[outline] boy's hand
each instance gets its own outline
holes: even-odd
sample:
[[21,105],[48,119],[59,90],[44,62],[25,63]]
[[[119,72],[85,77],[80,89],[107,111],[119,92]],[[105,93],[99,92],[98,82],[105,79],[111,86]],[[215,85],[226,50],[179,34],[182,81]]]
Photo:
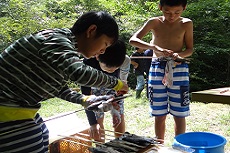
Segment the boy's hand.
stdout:
[[117,95],[127,94],[129,90],[128,83],[127,85],[126,81],[122,81],[123,85],[123,87],[119,90],[117,91]]
[[99,96],[92,95],[88,96],[85,96],[81,99],[83,99],[82,101],[82,105],[86,108],[90,107],[89,106],[93,107],[97,107],[98,106],[104,101],[111,100],[111,102],[114,98],[114,97],[113,95],[109,95]]
[[140,64],[137,63],[133,64],[134,68],[137,69],[139,65]]
[[102,101],[102,103],[98,106],[98,110],[96,111],[101,112],[105,112],[109,111],[113,109],[113,106],[111,100],[107,100],[109,101]]
[[112,102],[114,98],[112,98],[108,100],[106,101],[107,100],[103,100],[93,103],[86,108],[88,110],[99,112],[106,112],[112,109],[113,107],[113,102]]
[[172,56],[174,60],[178,59],[182,59],[184,58],[180,57],[178,53],[173,53]]
[[164,57],[168,57],[172,56],[174,52],[172,50],[164,49],[163,50],[163,55]]
[[168,49],[164,49],[156,45],[154,45],[155,49],[152,49],[159,54],[164,57],[168,57],[173,55],[174,52],[173,51]]
[[90,137],[96,141],[97,141],[101,142],[102,140],[101,141],[102,135],[100,128],[100,125],[98,124],[93,124],[95,125],[91,125],[89,131]]

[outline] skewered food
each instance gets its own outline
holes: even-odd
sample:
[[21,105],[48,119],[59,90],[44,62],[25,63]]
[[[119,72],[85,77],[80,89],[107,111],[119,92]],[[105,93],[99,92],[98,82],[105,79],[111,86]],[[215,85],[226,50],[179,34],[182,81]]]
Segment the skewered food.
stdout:
[[155,140],[157,139],[144,137],[142,136],[138,136],[134,134],[130,134],[129,132],[125,132],[123,135],[102,145],[98,146],[95,148],[90,148],[89,150],[93,153],[102,153],[107,152],[105,153],[110,153],[108,149],[106,148],[110,148],[113,151],[117,151],[117,153],[121,152],[122,153],[138,153],[142,151],[140,150],[144,150],[149,146],[154,147],[156,151],[157,147],[158,141]]
[[106,146],[102,145],[99,147],[93,148],[89,148],[89,152],[90,151],[94,153],[123,153],[121,152],[120,152],[116,150],[115,151],[112,147],[108,147]]
[[143,146],[147,146],[151,144],[158,144],[158,141],[155,140],[157,139],[145,137],[141,136],[138,136],[134,134],[131,134],[127,132],[126,132],[118,139],[121,139],[125,141],[126,141],[139,145]]

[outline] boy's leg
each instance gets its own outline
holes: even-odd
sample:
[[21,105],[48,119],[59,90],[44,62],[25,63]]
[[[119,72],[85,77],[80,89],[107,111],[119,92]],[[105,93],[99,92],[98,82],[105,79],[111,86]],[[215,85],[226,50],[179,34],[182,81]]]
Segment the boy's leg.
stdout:
[[162,145],[164,142],[165,130],[165,126],[166,116],[168,115],[163,115],[165,116],[156,116],[155,119],[155,134],[157,138],[158,139],[160,140],[158,140]]
[[98,118],[97,121],[100,126],[100,130],[99,128],[100,132],[101,136],[100,134],[101,137],[97,140],[94,140],[100,142],[105,143],[105,135],[104,126],[103,121],[104,123],[104,117],[101,118]]
[[169,110],[171,115],[172,114],[174,118],[175,124],[175,136],[177,136],[179,134],[185,133],[186,129],[186,121],[185,117],[189,116],[190,113],[189,108],[189,99],[187,99],[187,96],[182,97],[182,95],[186,95],[185,93],[189,92],[187,91],[188,87],[184,88],[186,86],[172,86],[171,88],[170,86],[169,93],[170,97],[169,98],[170,110]]
[[144,88],[145,83],[144,76],[142,75],[138,75],[137,77],[137,81],[136,94],[136,98],[140,98],[141,97],[141,93]]
[[124,100],[120,100],[119,105],[119,112],[121,116],[121,122],[118,126],[114,128],[114,134],[116,138],[120,137],[125,131],[125,126],[124,111]]
[[166,117],[168,113],[168,99],[167,88],[163,85],[162,80],[165,74],[164,70],[165,68],[165,63],[162,64],[162,63],[155,61],[157,62],[152,62],[150,69],[148,81],[149,93],[149,98],[151,111],[151,115],[154,116],[155,116],[155,133],[157,138],[163,140],[159,142],[162,143],[164,142],[165,128],[165,123]]
[[174,115],[175,127],[175,136],[179,135],[180,134],[185,133],[186,127],[186,122],[185,117],[175,117]]
[[189,78],[188,65],[184,63],[185,64],[180,64],[175,67],[174,68],[174,84],[176,85],[171,86],[168,91],[169,95],[170,113],[174,116],[175,126],[175,136],[179,134],[185,133],[186,129],[186,121],[185,117],[189,116],[190,114],[189,103],[190,105],[189,92]]
[[146,81],[145,85],[146,83],[146,97],[149,98],[148,83],[148,78],[147,76],[145,83]]
[[121,122],[118,126],[114,128],[114,132],[115,138],[117,138],[121,136],[125,131],[125,127],[124,114],[121,114]]
[[102,112],[96,112],[95,114],[97,121],[98,125],[99,123],[100,129],[99,127],[100,133],[100,138],[97,140],[94,141],[98,141],[104,143],[105,143],[105,133],[104,129],[105,131],[104,126],[104,122],[103,124],[104,120],[104,113]]

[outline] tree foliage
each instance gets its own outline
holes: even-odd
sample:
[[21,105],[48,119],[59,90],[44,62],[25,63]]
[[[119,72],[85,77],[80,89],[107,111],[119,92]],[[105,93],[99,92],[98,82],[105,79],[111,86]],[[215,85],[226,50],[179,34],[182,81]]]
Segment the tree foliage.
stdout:
[[[45,28],[54,28],[71,27],[76,20],[82,13],[93,10],[103,10],[109,12],[118,22],[120,30],[120,38],[126,42],[128,48],[127,53],[130,55],[133,49],[133,47],[129,45],[128,40],[139,27],[150,17],[161,15],[161,13],[158,8],[158,1],[132,0],[52,0],[1,0],[0,5],[0,50],[2,50],[17,39],[23,36]],[[229,11],[230,9],[229,0],[206,0],[202,1],[196,0],[190,0],[186,10],[182,15],[193,20],[194,26],[194,52],[190,66],[191,91],[206,89],[217,87],[229,86],[230,82],[230,16]],[[144,39],[147,41],[151,40],[151,35],[147,35]],[[135,84],[135,79],[131,78],[131,84]]]
[[213,88],[220,87],[229,86],[230,82],[230,42],[228,39],[230,36],[230,16],[229,12],[230,6],[228,0],[224,0],[208,1],[197,1],[189,4],[187,9],[184,14],[193,20],[194,26],[194,46],[195,51],[192,57],[193,59],[190,65],[190,69],[191,89],[193,91]]

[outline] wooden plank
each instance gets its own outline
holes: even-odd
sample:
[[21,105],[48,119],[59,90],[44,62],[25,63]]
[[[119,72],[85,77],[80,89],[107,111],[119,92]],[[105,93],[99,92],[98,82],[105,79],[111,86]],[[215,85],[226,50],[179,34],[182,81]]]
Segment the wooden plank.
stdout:
[[[59,114],[46,119],[44,120],[49,120],[45,122],[47,127],[49,131],[49,143],[51,143],[57,140],[64,138],[63,137],[57,136],[62,134],[65,135],[73,135],[79,132],[83,131],[90,128],[86,121],[83,120],[77,117],[76,113],[69,115],[64,116],[65,114],[69,114],[69,112],[64,113],[60,114]],[[60,115],[60,118],[56,118],[59,117]]]
[[192,92],[192,101],[196,101],[210,103],[215,103],[230,104],[230,87],[225,87],[223,88],[219,88],[206,90],[194,92]]

